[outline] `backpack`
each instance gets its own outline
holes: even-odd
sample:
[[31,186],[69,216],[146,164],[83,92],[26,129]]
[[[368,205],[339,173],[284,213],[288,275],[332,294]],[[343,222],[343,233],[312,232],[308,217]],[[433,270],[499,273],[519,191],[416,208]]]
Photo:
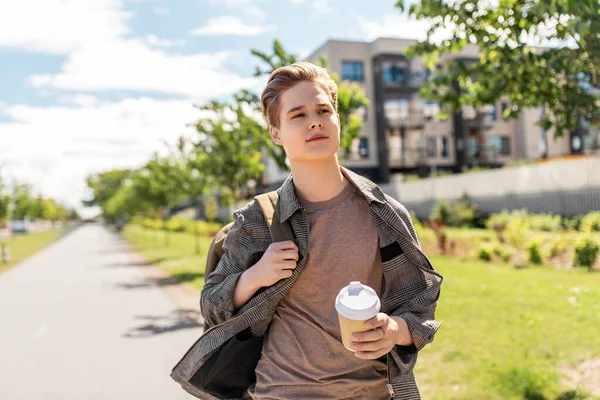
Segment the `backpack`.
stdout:
[[[280,223],[279,200],[279,194],[275,191],[271,192],[255,196],[255,199],[259,204],[267,222],[273,243],[289,240],[294,240],[294,235],[289,223]],[[215,270],[220,260],[224,253],[223,246],[226,236],[234,222],[231,222],[220,229],[213,239],[209,248],[204,275],[205,282],[209,278],[210,274]],[[209,328],[205,322],[205,332]]]

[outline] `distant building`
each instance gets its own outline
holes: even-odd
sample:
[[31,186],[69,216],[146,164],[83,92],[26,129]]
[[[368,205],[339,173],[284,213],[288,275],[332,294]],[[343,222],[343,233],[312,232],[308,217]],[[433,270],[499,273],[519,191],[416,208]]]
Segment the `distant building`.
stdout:
[[[552,130],[545,133],[536,123],[541,118],[541,109],[527,109],[515,120],[504,120],[502,116],[504,109],[511,106],[507,98],[480,110],[468,109],[463,111],[465,137],[463,141],[457,140],[452,118],[442,121],[435,118],[440,105],[426,103],[419,97],[418,90],[430,78],[431,73],[420,59],[409,59],[403,54],[416,40],[381,38],[371,42],[329,40],[307,58],[316,62],[323,54],[327,58],[328,68],[339,75],[341,79],[358,83],[370,100],[370,104],[359,113],[364,123],[362,134],[354,143],[351,159],[344,161],[345,166],[378,182],[389,182],[391,174],[399,172],[428,171],[433,167],[451,169],[457,165],[457,149],[465,149],[461,165],[498,166],[510,161],[538,159],[546,155],[550,157],[569,154],[579,154],[598,150],[597,132],[584,128],[577,138],[567,135],[554,141]],[[453,59],[476,61],[479,57],[477,47],[469,45],[458,54],[448,54],[441,58],[439,68],[443,68],[444,63]],[[280,171],[269,161],[263,184],[270,188],[278,185],[287,174]]]

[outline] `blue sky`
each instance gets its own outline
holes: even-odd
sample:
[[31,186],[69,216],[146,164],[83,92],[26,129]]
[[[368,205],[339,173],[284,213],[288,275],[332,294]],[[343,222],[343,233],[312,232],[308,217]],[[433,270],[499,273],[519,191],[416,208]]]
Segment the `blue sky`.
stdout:
[[394,1],[333,0],[87,0],[22,0],[0,3],[0,172],[7,183],[24,182],[32,184],[36,192],[55,198],[81,211],[80,200],[88,195],[84,181],[87,174],[120,167],[138,167],[154,152],[162,147],[162,141],[173,142],[182,134],[194,135],[186,125],[199,117],[193,105],[215,98],[225,97],[242,88],[261,89],[263,82],[251,77],[257,62],[249,53],[253,48],[268,52],[274,39],[279,39],[288,51],[307,55],[330,38],[369,41],[381,36],[413,37],[421,34],[393,7]]

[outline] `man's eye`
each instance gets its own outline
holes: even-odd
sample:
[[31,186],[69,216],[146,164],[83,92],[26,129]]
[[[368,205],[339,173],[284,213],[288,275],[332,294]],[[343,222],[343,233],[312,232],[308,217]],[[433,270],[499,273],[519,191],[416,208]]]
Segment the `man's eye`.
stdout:
[[305,115],[302,113],[300,113],[295,115],[291,118],[294,119],[299,117],[303,117]]
[[330,113],[330,110],[327,109],[323,109],[318,112],[322,114],[326,113]]

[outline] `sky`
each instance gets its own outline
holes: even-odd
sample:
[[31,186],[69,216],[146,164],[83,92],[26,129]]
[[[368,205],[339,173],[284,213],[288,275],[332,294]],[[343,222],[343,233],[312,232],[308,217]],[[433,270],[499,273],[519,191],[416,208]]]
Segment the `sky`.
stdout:
[[395,1],[331,0],[132,0],[0,0],[0,174],[6,184],[26,183],[32,185],[35,193],[54,199],[86,216],[97,214],[97,209],[85,209],[80,201],[92,197],[84,181],[88,175],[118,168],[137,168],[142,166],[154,152],[165,148],[165,143],[173,143],[182,135],[194,136],[191,124],[200,117],[194,105],[202,105],[212,99],[224,99],[240,89],[247,88],[260,93],[265,82],[252,77],[257,61],[250,53],[251,48],[269,53],[274,39],[279,39],[288,51],[306,56],[329,39],[371,41],[378,37],[424,38],[425,27],[401,14],[394,6]]

